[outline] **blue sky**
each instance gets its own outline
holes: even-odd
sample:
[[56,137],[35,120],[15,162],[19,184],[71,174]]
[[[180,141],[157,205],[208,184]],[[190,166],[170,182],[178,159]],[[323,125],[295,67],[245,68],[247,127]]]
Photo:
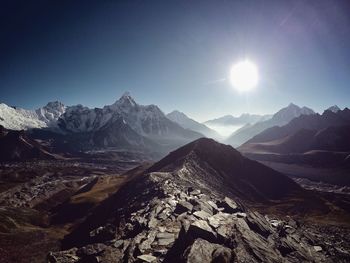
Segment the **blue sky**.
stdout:
[[[1,50],[0,65],[0,102],[27,108],[37,108],[53,100],[59,100],[68,105],[81,104],[96,108],[112,103],[126,91],[130,91],[133,97],[141,104],[157,104],[165,113],[177,108],[190,116],[203,121],[210,118],[228,114],[238,115],[244,112],[259,113],[272,113],[292,102],[301,106],[306,105],[319,112],[335,103],[341,107],[349,106],[350,60],[350,7],[347,1],[320,0],[300,1],[159,1],[2,1],[0,11],[0,46]],[[259,66],[260,80],[258,87],[252,92],[241,94],[235,91],[227,81],[216,81],[226,78],[232,64],[244,58],[254,61]]]

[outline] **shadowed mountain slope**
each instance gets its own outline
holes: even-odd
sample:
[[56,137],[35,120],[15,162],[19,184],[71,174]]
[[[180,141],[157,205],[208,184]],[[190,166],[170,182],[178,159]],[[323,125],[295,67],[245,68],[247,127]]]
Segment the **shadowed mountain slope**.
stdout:
[[[230,146],[220,144],[210,139],[202,138],[183,146],[146,170],[138,169],[129,172],[130,179],[91,213],[88,219],[63,240],[63,246],[67,250],[50,253],[48,257],[49,262],[64,262],[68,258],[73,258],[75,262],[204,262],[311,262],[336,262],[340,253],[328,256],[333,246],[325,244],[316,230],[309,229],[306,235],[299,223],[289,218],[288,221],[271,218],[252,211],[245,205],[245,200],[262,197],[261,201],[267,198],[284,198],[292,194],[296,197],[306,193],[292,181],[280,174],[256,162],[246,159]],[[268,206],[274,206],[271,201]]]
[[194,120],[190,118],[185,114],[181,112],[177,111],[173,111],[173,112],[167,114],[166,116],[167,118],[183,127],[183,128],[192,130],[200,133],[206,136],[207,137],[216,139],[221,137],[220,136],[215,130],[211,129],[205,125]]
[[279,127],[277,126],[267,129],[246,142],[247,143],[267,142],[283,138],[292,135],[302,129],[313,130],[317,131],[333,126],[342,126],[350,124],[350,111],[347,107],[343,110],[340,110],[336,112],[326,110],[322,115],[318,114],[308,115],[302,115],[294,119],[287,124],[283,126]]
[[51,154],[38,143],[36,141],[29,138],[24,131],[15,131],[6,129],[0,125],[0,161],[20,161],[32,159],[54,159],[55,157]]
[[290,179],[279,173],[257,162],[244,157],[236,150],[232,146],[221,144],[211,139],[201,138],[178,149],[167,156],[150,168],[149,172],[155,171],[176,173],[187,180],[197,180],[216,188],[230,192],[241,198],[246,199],[255,200],[283,198],[294,191],[300,191],[299,186]]
[[306,107],[300,107],[296,105],[291,103],[286,107],[280,110],[272,116],[272,118],[265,121],[259,122],[253,125],[245,126],[233,133],[230,137],[226,139],[226,143],[234,146],[238,146],[244,143],[258,134],[271,127],[285,125],[293,119],[299,116],[309,115],[313,115],[315,114],[313,110]]

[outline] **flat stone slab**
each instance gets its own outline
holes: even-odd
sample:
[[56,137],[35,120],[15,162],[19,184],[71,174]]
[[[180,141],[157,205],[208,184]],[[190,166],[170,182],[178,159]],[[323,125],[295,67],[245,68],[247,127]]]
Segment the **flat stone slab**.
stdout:
[[146,262],[151,263],[156,261],[157,259],[156,257],[150,254],[146,254],[142,255],[139,255],[137,258],[143,262]]

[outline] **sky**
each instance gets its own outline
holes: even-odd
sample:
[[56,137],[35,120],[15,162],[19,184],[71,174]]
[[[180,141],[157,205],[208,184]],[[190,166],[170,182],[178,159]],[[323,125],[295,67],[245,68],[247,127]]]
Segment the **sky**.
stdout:
[[[0,6],[0,102],[30,109],[41,107],[49,101],[58,100],[67,105],[81,104],[91,107],[101,107],[117,100],[125,91],[129,91],[139,104],[157,104],[165,113],[177,109],[198,120],[202,121],[228,114],[238,115],[244,112],[257,113],[273,113],[292,102],[301,106],[308,106],[319,112],[334,104],[343,107],[350,107],[350,1],[331,0],[285,1],[250,0],[240,1],[149,0],[129,1],[102,0],[98,1],[67,1],[63,0],[43,1],[30,1],[2,0]],[[259,83],[253,91],[242,93],[236,91],[227,79],[232,65],[247,58],[258,66],[259,74]]]

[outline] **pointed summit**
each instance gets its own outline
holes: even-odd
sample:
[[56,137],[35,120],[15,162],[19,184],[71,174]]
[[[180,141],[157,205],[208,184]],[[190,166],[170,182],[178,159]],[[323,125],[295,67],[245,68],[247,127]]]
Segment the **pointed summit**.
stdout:
[[122,96],[123,97],[131,97],[131,93],[129,91],[125,91]]
[[[211,189],[220,191],[222,193],[234,193],[237,198],[252,200],[277,199],[287,195],[302,190],[299,186],[287,177],[257,162],[244,157],[236,150],[233,147],[219,143],[212,139],[204,138],[200,138],[172,152],[161,160],[149,168],[147,172],[170,172],[179,176],[184,179],[194,182],[199,182],[203,185],[210,185]],[[274,185],[278,185],[277,189]]]
[[336,113],[341,110],[337,105],[334,105],[332,106],[327,109],[326,110],[326,111],[330,111]]
[[286,107],[289,108],[293,108],[291,107],[298,108],[300,107],[295,104],[291,102],[292,103],[288,103],[290,104]]
[[105,108],[108,108],[114,111],[122,109],[126,110],[127,109],[133,108],[133,107],[137,106],[137,104],[133,98],[131,97],[130,92],[124,92],[123,94],[116,102],[109,106],[105,106]]
[[126,105],[133,106],[137,105],[137,104],[133,98],[131,96],[130,92],[125,92],[116,103],[118,103],[120,105]]
[[53,102],[48,102],[46,106],[43,107],[36,110],[36,114],[38,115],[39,120],[43,121],[44,122],[49,126],[54,126],[62,114],[64,114],[67,108],[66,107],[62,102],[58,101],[51,101]]
[[302,108],[297,105],[291,103],[286,107],[281,109],[281,110],[274,114],[273,119],[278,121],[287,123],[288,122],[294,118],[299,116],[302,115],[306,115],[315,114],[315,112],[311,109],[307,107],[302,107]]
[[64,113],[66,108],[66,107],[62,102],[58,101],[51,101],[53,102],[49,102],[43,107],[40,109],[44,109],[49,112],[54,112],[60,115]]

